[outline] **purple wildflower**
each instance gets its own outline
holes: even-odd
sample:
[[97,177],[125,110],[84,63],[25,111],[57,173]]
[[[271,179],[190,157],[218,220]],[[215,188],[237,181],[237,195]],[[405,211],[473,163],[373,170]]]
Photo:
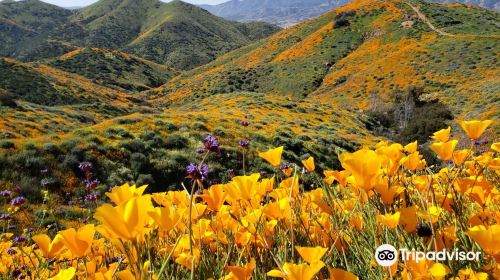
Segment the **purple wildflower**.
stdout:
[[238,142],[238,143],[241,147],[246,148],[248,148],[250,144],[250,141],[245,139],[243,139]]
[[9,220],[11,217],[11,215],[6,213],[2,213],[1,215],[0,213],[0,220]]
[[11,205],[14,206],[19,206],[25,203],[26,202],[26,198],[22,196],[19,196],[11,200]]
[[12,276],[16,279],[25,279],[26,275],[24,275],[21,269],[16,269],[12,272]]
[[70,206],[74,206],[76,204],[75,201],[71,200],[69,201],[68,201],[67,205]]
[[211,135],[207,135],[203,140],[204,146],[207,151],[210,151],[215,153],[219,153],[220,150],[218,149],[220,148],[218,140],[215,136]]
[[7,254],[12,255],[18,254],[17,253],[17,251],[13,248],[11,247],[7,250]]
[[114,256],[110,258],[109,261],[110,265],[112,263],[119,262],[123,259],[122,258],[117,256]]
[[282,164],[279,168],[282,170],[285,170],[291,167],[290,166],[289,164]]
[[16,229],[16,225],[10,225],[6,228],[9,230],[13,230]]
[[48,224],[47,229],[51,230],[56,228],[57,227],[57,223],[53,223],[49,225]]
[[242,126],[247,127],[251,124],[247,121],[245,120],[242,120],[241,123]]
[[86,173],[91,171],[93,167],[92,163],[88,162],[83,162],[79,164],[79,168],[82,172]]
[[92,193],[91,193],[85,196],[84,200],[87,202],[91,202],[96,201],[99,199],[99,194],[98,194],[94,192]]
[[10,197],[12,195],[12,191],[8,190],[2,190],[4,191],[0,191],[0,196],[3,197]]
[[432,230],[432,228],[430,226],[422,224],[418,224],[417,227],[417,235],[421,237],[431,237],[433,235]]
[[489,140],[487,139],[479,139],[475,141],[474,144],[477,145],[485,145],[489,143]]
[[26,236],[22,235],[24,236],[18,236],[14,237],[13,241],[15,242],[13,243],[23,243],[27,240]]
[[192,163],[191,163],[186,167],[187,176],[194,180],[199,180],[204,181],[207,179],[209,171],[208,166],[205,164],[199,165]]
[[41,182],[42,186],[46,187],[48,185],[52,183],[52,180],[45,178],[46,179],[42,179]]
[[100,183],[101,182],[97,179],[93,179],[95,180],[84,180],[84,182],[88,190],[94,190]]

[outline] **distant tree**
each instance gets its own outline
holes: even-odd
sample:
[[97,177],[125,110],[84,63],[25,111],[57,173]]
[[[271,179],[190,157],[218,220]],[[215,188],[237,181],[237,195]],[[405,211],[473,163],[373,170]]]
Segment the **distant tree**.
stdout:
[[375,91],[371,93],[370,98],[371,107],[368,112],[369,120],[367,124],[367,128],[379,134],[396,141],[406,143],[416,139],[421,143],[426,142],[431,134],[436,131],[445,127],[448,121],[454,118],[448,107],[435,99],[423,101],[422,97],[425,93],[423,89],[419,87],[411,87],[404,91],[396,90],[390,102],[383,100]]

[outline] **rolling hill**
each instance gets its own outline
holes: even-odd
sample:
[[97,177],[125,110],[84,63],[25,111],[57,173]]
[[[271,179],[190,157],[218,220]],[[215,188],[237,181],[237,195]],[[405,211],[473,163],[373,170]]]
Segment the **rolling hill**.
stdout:
[[68,43],[57,40],[54,34],[61,34],[61,27],[66,25],[69,22],[72,12],[68,10],[36,0],[17,1],[9,0],[0,2],[0,42],[2,46],[0,49],[0,56],[16,58],[22,60],[33,60],[61,55],[69,51],[74,50],[74,46]]
[[214,16],[200,8],[177,0],[166,4],[156,0],[129,0],[125,1],[103,0],[80,10],[71,11],[36,0],[27,1],[10,1],[0,2],[0,30],[6,47],[0,52],[0,56],[11,57],[25,61],[33,61],[41,58],[56,57],[80,47],[95,47],[119,50],[181,70],[188,69],[207,63],[219,55],[265,37],[277,31],[278,27],[263,23],[246,24],[229,21]]
[[2,118],[0,118],[0,125],[2,129],[0,138],[20,138],[20,139],[67,132],[79,127],[97,123],[107,119],[138,112],[146,112],[150,109],[147,104],[121,91],[105,87],[94,83],[90,80],[78,75],[70,73],[42,64],[27,64],[10,59],[0,58],[0,94],[4,96],[8,93],[10,106],[1,106]]
[[500,2],[495,0],[434,0],[431,2],[450,3],[462,3],[460,4],[479,6],[485,8],[500,11]]
[[[497,26],[500,17],[498,13],[470,6],[433,4],[420,1],[382,1],[358,0],[325,15],[282,31],[265,40],[232,52],[207,65],[185,73],[168,83],[163,89],[150,92],[150,97],[159,101],[182,102],[196,96],[200,98],[216,94],[241,90],[273,93],[297,99],[307,98],[341,106],[349,106],[365,110],[369,108],[369,96],[374,93],[380,96],[389,96],[393,92],[413,85],[423,87],[426,93],[434,94],[460,112],[466,111],[498,116],[498,104],[490,102],[498,91],[498,41],[500,37]],[[474,108],[462,108],[463,104],[469,104]]]
[[154,63],[128,54],[117,51],[94,48],[81,48],[49,61],[48,64],[55,67],[71,73],[79,74],[89,79],[98,84],[131,92],[137,92],[161,86],[178,73],[163,65]]

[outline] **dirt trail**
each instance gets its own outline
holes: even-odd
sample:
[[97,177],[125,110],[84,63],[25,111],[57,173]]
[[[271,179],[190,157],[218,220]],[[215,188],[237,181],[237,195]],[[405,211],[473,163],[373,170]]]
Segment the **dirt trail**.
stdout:
[[448,33],[437,28],[432,24],[424,14],[420,12],[420,11],[417,7],[406,1],[404,2],[411,7],[417,14],[420,19],[430,27],[428,28],[430,28],[441,35],[445,36],[454,37],[457,35],[449,33]]

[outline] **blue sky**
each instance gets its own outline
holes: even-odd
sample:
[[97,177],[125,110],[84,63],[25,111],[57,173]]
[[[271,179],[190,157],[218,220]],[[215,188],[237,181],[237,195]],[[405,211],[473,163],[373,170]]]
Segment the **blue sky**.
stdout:
[[[95,2],[97,2],[97,0],[42,0],[42,1],[60,6],[65,7],[86,6]],[[195,4],[217,4],[228,1],[229,0],[185,0],[183,1]],[[168,1],[163,1],[166,2],[170,2]]]

